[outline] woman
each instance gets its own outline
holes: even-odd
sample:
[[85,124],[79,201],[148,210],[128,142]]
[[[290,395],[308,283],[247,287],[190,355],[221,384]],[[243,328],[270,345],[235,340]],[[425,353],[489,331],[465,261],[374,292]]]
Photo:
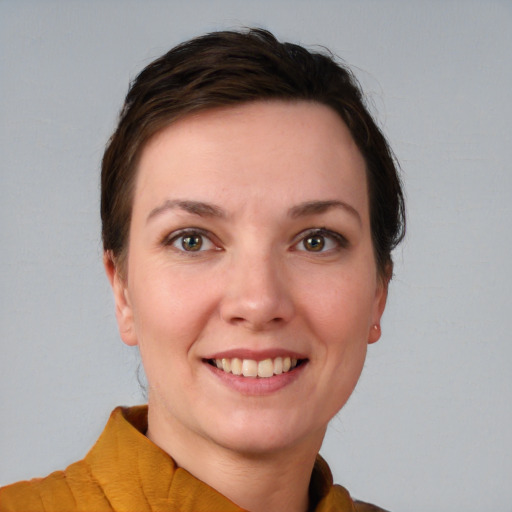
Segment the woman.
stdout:
[[377,342],[392,271],[391,251],[402,238],[404,227],[403,199],[396,167],[385,139],[362,103],[360,92],[351,74],[328,57],[288,43],[281,44],[266,30],[213,33],[182,44],[148,66],[132,84],[116,130],[105,151],[102,168],[102,214],[105,269],[114,293],[120,335],[125,343],[139,347],[148,382],[148,407],[116,408],[100,438],[85,459],[47,477],[6,487],[0,493],[0,510],[190,511],[211,510],[363,511],[381,509],[353,500],[344,488],[333,485],[328,467],[318,454],[328,423],[350,397],[362,370],[368,343]]

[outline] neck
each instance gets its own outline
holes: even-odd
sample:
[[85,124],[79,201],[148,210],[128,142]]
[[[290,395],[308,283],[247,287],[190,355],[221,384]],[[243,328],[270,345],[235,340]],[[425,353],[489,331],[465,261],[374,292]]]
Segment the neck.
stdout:
[[164,422],[150,405],[147,437],[172,456],[177,465],[219,492],[239,506],[251,512],[274,512],[286,510],[292,512],[306,512],[309,507],[309,484],[315,460],[325,433],[325,430],[298,444],[267,453],[241,453],[232,449],[218,445],[211,440],[191,432],[178,422],[167,416]]

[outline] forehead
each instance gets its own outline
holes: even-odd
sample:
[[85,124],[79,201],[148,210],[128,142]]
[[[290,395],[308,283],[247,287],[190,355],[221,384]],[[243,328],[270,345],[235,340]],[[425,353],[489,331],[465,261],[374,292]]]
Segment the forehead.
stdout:
[[287,203],[324,199],[350,199],[366,211],[367,198],[365,162],[348,129],[337,113],[329,107],[313,102],[289,102],[274,101],[249,103],[237,106],[210,110],[187,116],[157,133],[143,149],[139,163],[134,207],[168,199],[168,195],[211,201],[213,195],[217,201],[243,203],[247,197],[263,201],[269,198]]

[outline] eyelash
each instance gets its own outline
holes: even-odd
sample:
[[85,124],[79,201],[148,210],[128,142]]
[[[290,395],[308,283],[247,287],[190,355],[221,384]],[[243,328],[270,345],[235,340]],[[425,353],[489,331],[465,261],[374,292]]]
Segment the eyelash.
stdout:
[[[311,253],[317,253],[322,254],[327,252],[339,250],[348,247],[349,243],[343,235],[325,228],[316,228],[301,232],[295,239],[293,246],[293,250]],[[219,245],[212,240],[213,237],[211,233],[199,228],[187,228],[170,234],[163,239],[162,244],[168,247],[174,247],[177,251],[193,255],[199,253],[212,249],[203,249],[205,240],[215,248],[212,250],[220,250]],[[337,246],[324,250],[325,241],[318,251],[306,249],[304,245],[308,239],[312,239],[316,237],[332,242]],[[182,246],[186,239],[194,237],[198,237],[202,240],[197,250],[187,250]],[[181,248],[175,245],[181,238]],[[303,244],[304,249],[297,248],[301,244]]]
[[[297,250],[312,253],[325,253],[334,250],[334,251],[346,248],[349,246],[349,242],[343,235],[325,228],[318,228],[304,231],[298,235],[299,240],[293,245]],[[337,246],[323,251],[324,247],[323,245],[319,251],[310,250],[297,248],[300,244],[304,245],[308,239],[316,238],[315,237],[321,238],[325,240],[330,240]]]
[[[190,254],[200,253],[206,250],[201,250],[206,240],[216,249],[213,250],[219,250],[218,245],[212,240],[213,236],[209,232],[199,228],[187,228],[173,233],[165,237],[162,243],[164,246],[173,247],[179,252]],[[182,246],[186,238],[191,238],[194,237],[198,237],[202,240],[198,250],[187,250]],[[176,247],[175,245],[181,238],[182,240],[181,244],[182,248]]]

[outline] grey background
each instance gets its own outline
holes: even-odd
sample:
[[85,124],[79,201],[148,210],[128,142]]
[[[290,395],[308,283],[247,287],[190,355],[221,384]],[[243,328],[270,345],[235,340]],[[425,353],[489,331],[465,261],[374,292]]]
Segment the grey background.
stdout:
[[101,266],[98,170],[104,144],[113,127],[129,81],[143,66],[180,41],[210,30],[255,24],[273,30],[280,38],[309,45],[324,44],[353,66],[402,164],[408,201],[409,229],[406,243],[396,252],[396,270],[380,343],[371,346],[362,379],[349,403],[333,422],[323,448],[335,476],[354,495],[395,511],[512,511],[512,351],[511,328],[512,305],[511,178],[512,3],[508,1],[250,1],[0,1],[0,302],[0,484],[49,473],[82,457],[97,438],[113,406],[142,402],[137,377],[137,353],[119,342],[110,291]]

